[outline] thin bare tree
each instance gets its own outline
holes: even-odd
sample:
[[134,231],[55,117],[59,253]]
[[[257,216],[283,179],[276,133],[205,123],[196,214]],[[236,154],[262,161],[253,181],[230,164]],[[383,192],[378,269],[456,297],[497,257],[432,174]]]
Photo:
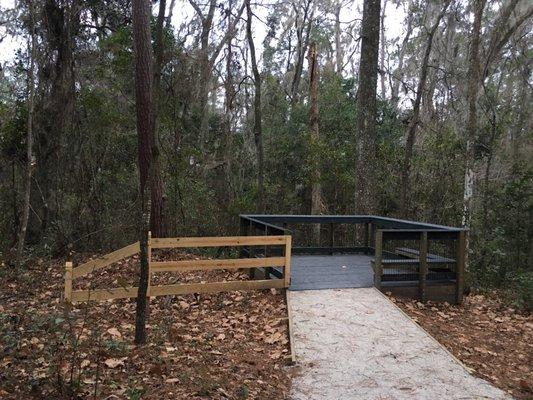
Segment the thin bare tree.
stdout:
[[137,298],[135,330],[135,343],[141,344],[146,342],[146,321],[148,310],[148,299],[147,295],[149,276],[148,241],[148,233],[150,217],[150,192],[153,167],[151,160],[153,128],[153,59],[150,28],[150,0],[132,0],[134,58],[135,62],[135,100],[137,120],[138,150],[138,156],[141,198],[139,239],[140,243],[140,269],[139,286]]
[[154,92],[152,100],[153,105],[151,145],[152,152],[151,157],[151,162],[153,163],[154,175],[151,181],[151,198],[150,229],[153,236],[158,237],[165,236],[164,205],[164,186],[161,174],[160,152],[158,138],[159,123],[158,123],[161,86],[161,78],[164,61],[164,46],[163,33],[165,17],[166,0],[160,0],[155,32],[154,49],[155,47],[154,55],[155,59],[153,83],[153,90]]
[[303,6],[300,8],[296,3],[292,3],[293,10],[295,15],[294,20],[297,41],[296,46],[294,65],[294,72],[291,87],[291,107],[298,103],[299,99],[298,93],[303,69],[304,60],[309,43],[311,31],[313,23],[314,13],[314,5],[313,0],[304,0]]
[[411,162],[415,140],[416,132],[420,119],[420,107],[422,98],[426,85],[430,57],[433,44],[433,40],[441,21],[445,14],[452,0],[446,0],[443,4],[442,9],[428,33],[425,51],[420,71],[420,75],[411,118],[407,130],[407,134],[406,145],[402,170],[401,180],[400,205],[400,212],[403,217],[407,217],[408,211],[408,203],[409,181],[410,176]]
[[[221,40],[215,44],[210,42],[210,37],[213,27],[215,11],[219,3],[215,0],[210,0],[206,12],[202,9],[201,4],[194,0],[188,0],[195,11],[201,23],[199,62],[200,69],[198,91],[198,103],[200,107],[201,116],[199,136],[200,148],[203,150],[207,136],[209,119],[208,107],[209,85],[214,65],[221,51],[235,30],[236,25],[238,24],[245,7],[245,2],[239,7],[234,19]],[[214,50],[210,51],[211,47]]]
[[[311,159],[311,214],[321,214],[324,208],[322,196],[321,176],[320,165],[318,150],[320,142],[318,112],[318,74],[317,47],[315,42],[312,42],[309,47],[308,59],[309,69],[309,90],[310,100],[309,123],[310,137]],[[320,224],[314,224],[314,242],[320,244]]]
[[21,219],[18,234],[16,261],[16,265],[20,266],[22,259],[28,223],[30,207],[31,184],[32,176],[33,152],[33,136],[34,114],[35,74],[36,44],[35,21],[35,12],[33,0],[28,0],[29,32],[28,47],[29,66],[27,74],[27,124],[26,147],[26,161],[24,183],[24,195]]
[[376,122],[377,108],[376,99],[380,26],[380,0],[364,0],[363,15],[361,34],[361,56],[359,68],[359,84],[356,102],[357,111],[356,130],[357,137],[356,172],[357,177],[355,199],[355,208],[357,214],[371,214],[374,209],[375,194],[374,175],[376,160],[375,152]]
[[261,75],[258,68],[255,47],[252,34],[252,19],[253,15],[251,9],[250,0],[246,0],[247,20],[246,30],[248,43],[250,51],[250,55],[254,84],[254,123],[253,128],[257,157],[257,199],[256,208],[258,213],[261,214],[265,212],[264,173],[264,160],[263,147],[261,97]]

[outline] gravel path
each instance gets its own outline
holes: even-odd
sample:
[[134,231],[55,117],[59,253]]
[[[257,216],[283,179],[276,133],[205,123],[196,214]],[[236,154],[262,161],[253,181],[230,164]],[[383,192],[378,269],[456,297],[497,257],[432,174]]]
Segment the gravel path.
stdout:
[[511,399],[508,395],[485,381],[470,375],[458,361],[421,328],[374,288],[338,289],[288,292],[293,321],[293,343],[298,369],[292,383],[291,400],[309,400],[322,399],[333,400],[378,399],[382,400],[409,399],[445,400],[458,399]]

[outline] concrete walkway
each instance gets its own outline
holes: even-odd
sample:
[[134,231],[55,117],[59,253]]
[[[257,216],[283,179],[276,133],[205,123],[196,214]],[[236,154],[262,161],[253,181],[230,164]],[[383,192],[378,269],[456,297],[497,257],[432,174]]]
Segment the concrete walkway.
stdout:
[[293,322],[293,346],[298,367],[294,379],[290,398],[294,400],[306,400],[325,399],[329,400],[416,399],[438,400],[465,399],[511,399],[505,393],[483,380],[470,375],[460,363],[420,327],[375,289],[371,288],[292,291],[288,293]]

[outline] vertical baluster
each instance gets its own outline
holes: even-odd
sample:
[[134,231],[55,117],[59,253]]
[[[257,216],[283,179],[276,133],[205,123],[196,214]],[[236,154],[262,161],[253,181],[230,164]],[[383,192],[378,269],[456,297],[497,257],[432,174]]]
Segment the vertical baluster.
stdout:
[[466,247],[466,238],[467,232],[463,230],[458,233],[457,253],[456,258],[456,301],[459,305],[463,299],[464,286],[465,278],[465,273]]
[[423,231],[420,235],[419,262],[419,297],[423,302],[426,297],[426,279],[428,268],[427,260],[428,246],[428,236],[427,231]]
[[[265,267],[264,269],[265,275],[265,279],[270,279],[270,275],[271,267]],[[268,257],[268,248],[266,244],[264,247],[264,256],[265,258]],[[268,236],[268,226],[265,225],[265,236]]]
[[330,251],[330,255],[333,255],[334,239],[334,224],[332,223],[330,223],[330,234],[329,243]]
[[375,243],[374,274],[374,285],[377,289],[381,290],[382,272],[382,253],[383,237],[383,233],[381,230],[377,230],[375,239]]

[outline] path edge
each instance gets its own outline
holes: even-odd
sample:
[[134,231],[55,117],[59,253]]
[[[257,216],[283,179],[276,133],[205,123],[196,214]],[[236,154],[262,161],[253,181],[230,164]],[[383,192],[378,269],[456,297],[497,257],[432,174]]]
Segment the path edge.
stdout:
[[[453,359],[469,374],[476,378],[480,378],[471,373],[476,370],[468,367],[449,350],[419,324],[415,321],[410,316],[387,296],[379,290],[374,287],[372,289],[379,293],[380,296],[389,302],[392,306],[398,310],[420,331],[424,333],[436,344],[443,350]],[[491,382],[487,382],[493,386]]]
[[288,336],[289,354],[285,356],[285,361],[286,365],[293,366],[296,362],[296,356],[294,347],[293,328],[292,312],[291,307],[291,302],[289,292],[289,290],[285,289],[284,292],[285,301],[287,313],[287,322]]

